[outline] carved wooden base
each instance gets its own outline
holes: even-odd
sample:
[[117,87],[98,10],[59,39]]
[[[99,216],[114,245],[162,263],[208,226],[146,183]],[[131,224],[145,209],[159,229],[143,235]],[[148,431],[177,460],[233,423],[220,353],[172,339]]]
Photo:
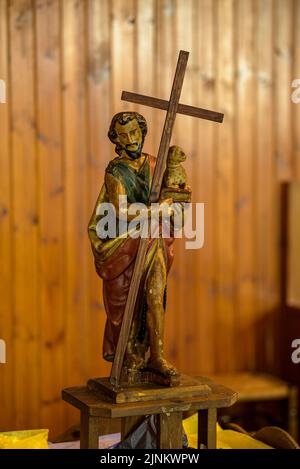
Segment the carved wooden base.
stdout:
[[149,368],[134,371],[132,370],[128,370],[126,366],[124,366],[121,375],[120,384],[124,387],[132,386],[133,385],[137,386],[143,383],[154,384],[170,387],[177,386],[180,384],[181,379],[180,374],[176,375],[165,375],[161,373],[156,370]]
[[184,375],[177,378],[177,386],[164,386],[152,383],[139,381],[139,384],[123,385],[122,384],[116,389],[110,382],[109,378],[100,378],[90,379],[88,382],[88,388],[93,391],[99,391],[102,395],[104,394],[110,398],[112,402],[118,404],[132,402],[142,402],[156,400],[183,398],[197,397],[202,396],[207,396],[211,393],[211,389],[208,384],[202,383],[198,380]]

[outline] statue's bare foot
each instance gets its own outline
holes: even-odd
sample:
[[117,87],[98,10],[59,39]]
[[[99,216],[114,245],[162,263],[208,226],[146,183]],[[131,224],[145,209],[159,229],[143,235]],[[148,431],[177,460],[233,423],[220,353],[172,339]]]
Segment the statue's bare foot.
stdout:
[[126,357],[125,366],[130,370],[140,370],[144,368],[145,368],[146,364],[144,358],[136,354],[133,353]]
[[176,368],[172,365],[167,362],[164,358],[150,358],[147,364],[148,368],[152,369],[166,376],[179,376],[180,374]]

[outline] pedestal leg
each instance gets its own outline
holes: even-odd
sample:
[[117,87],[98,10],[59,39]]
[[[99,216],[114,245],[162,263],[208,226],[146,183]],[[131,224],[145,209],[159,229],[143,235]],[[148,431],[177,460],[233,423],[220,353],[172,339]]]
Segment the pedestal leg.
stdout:
[[298,390],[296,386],[291,386],[289,394],[288,403],[288,431],[293,438],[297,441],[298,441]]
[[182,449],[182,412],[173,412],[171,413],[165,413],[157,415],[157,420],[158,424],[157,427],[157,447],[160,449]]
[[145,417],[143,416],[130,416],[128,417],[124,417],[122,418],[121,429],[121,441],[122,441],[129,436],[129,434],[135,430],[139,424],[143,421]]
[[87,410],[81,410],[81,415],[80,438],[80,449],[98,449],[98,444],[100,433],[100,417],[90,416]]
[[208,449],[216,449],[216,431],[217,413],[217,409],[213,408],[210,409],[198,410],[198,449],[200,449],[204,446]]

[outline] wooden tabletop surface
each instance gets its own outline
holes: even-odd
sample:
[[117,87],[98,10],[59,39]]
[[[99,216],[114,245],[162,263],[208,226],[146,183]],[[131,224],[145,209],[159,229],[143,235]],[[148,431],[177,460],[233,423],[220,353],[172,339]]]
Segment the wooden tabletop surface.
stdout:
[[238,394],[238,398],[239,402],[259,401],[266,400],[286,399],[289,395],[291,387],[288,383],[274,376],[265,373],[245,372],[237,372],[235,373],[218,374],[209,377],[214,381],[222,383],[224,385],[234,389]]
[[107,418],[115,418],[138,415],[147,415],[178,411],[186,412],[212,408],[222,408],[232,406],[237,400],[238,396],[236,392],[222,385],[216,383],[207,378],[201,377],[197,378],[203,383],[209,384],[212,390],[211,394],[207,396],[157,400],[144,402],[139,402],[120,404],[111,403],[108,397],[96,392],[90,390],[85,386],[67,388],[62,391],[62,399],[81,410],[88,409],[90,416],[101,416]]

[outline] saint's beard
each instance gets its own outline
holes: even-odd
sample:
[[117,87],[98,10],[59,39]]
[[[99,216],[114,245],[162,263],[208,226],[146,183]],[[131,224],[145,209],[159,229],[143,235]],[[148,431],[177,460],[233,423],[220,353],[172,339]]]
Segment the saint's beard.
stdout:
[[128,150],[130,149],[125,148],[125,151],[128,156],[132,159],[134,160],[139,158],[140,157],[142,152],[142,148],[143,144],[141,143],[140,143],[137,149],[138,150],[132,151]]

